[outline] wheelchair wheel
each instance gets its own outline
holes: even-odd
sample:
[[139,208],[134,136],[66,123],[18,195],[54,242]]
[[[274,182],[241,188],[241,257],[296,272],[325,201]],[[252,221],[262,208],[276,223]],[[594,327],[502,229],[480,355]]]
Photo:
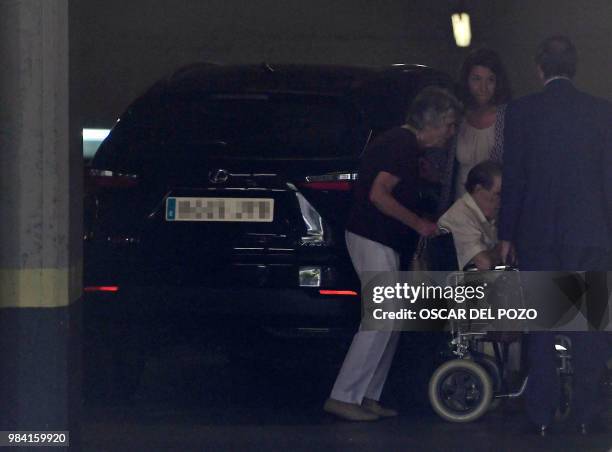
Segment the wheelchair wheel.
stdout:
[[491,379],[484,368],[480,365],[470,360],[455,359],[447,362],[442,365],[435,371],[430,380],[428,393],[430,402],[434,410],[439,416],[448,421],[465,423],[474,421],[480,417],[488,410],[493,394],[493,387]]
[[[502,391],[502,378],[499,367],[494,359],[486,355],[483,354],[473,357],[474,361],[485,369],[491,380],[493,392],[493,395]],[[487,410],[491,411],[495,410],[502,404],[502,399],[493,397]]]

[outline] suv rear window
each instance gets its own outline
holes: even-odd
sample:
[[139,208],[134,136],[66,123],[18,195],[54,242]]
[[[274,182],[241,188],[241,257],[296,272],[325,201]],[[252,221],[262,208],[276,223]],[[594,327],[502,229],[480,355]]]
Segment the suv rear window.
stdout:
[[[101,148],[96,160],[112,163],[125,169],[136,170],[140,161],[189,154],[190,159],[200,154],[204,157],[264,159],[323,159],[359,155],[366,142],[369,131],[366,126],[361,113],[352,103],[340,97],[334,96],[286,93],[269,93],[237,94],[231,93],[191,94],[166,95],[164,100],[146,106],[141,103],[124,115]],[[104,158],[102,154],[114,153],[114,158]],[[157,115],[152,109],[158,109]]]

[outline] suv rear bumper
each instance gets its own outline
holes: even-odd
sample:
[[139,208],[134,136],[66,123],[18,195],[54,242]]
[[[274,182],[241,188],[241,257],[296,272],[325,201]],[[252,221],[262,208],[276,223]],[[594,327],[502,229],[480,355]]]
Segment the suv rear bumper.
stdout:
[[88,333],[122,329],[124,325],[133,330],[144,328],[154,334],[158,331],[177,332],[213,328],[231,329],[246,326],[278,329],[327,328],[356,328],[360,318],[360,298],[356,296],[332,296],[320,295],[317,289],[280,289],[238,288],[216,289],[206,287],[134,286],[122,287],[116,293],[96,292],[85,293],[85,323]]

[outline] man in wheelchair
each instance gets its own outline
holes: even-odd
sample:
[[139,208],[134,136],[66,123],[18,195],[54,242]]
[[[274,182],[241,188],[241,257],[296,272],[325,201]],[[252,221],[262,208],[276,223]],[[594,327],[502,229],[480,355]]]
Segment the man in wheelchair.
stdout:
[[[539,393],[534,396],[534,384],[528,385],[525,373],[520,388],[494,384],[506,377],[503,369],[515,371],[529,367],[529,380],[534,379],[534,373],[542,372],[538,362],[543,356],[550,361],[553,375],[548,381],[549,388],[554,388],[555,405],[551,419],[537,425],[537,434],[546,435],[548,424],[554,421],[566,421],[569,416],[575,416],[580,423],[580,433],[589,432],[583,420],[585,412],[596,412],[602,401],[594,401],[584,395],[584,381],[589,378],[587,386],[600,386],[598,379],[599,371],[580,371],[578,378],[584,380],[575,390],[575,367],[570,358],[581,358],[590,354],[603,356],[602,345],[589,349],[590,342],[582,340],[575,343],[572,338],[577,335],[552,334],[536,334],[535,340],[531,339],[530,347],[538,352],[530,351],[530,365],[521,366],[519,357],[521,353],[517,343],[509,344],[509,336],[487,333],[494,346],[498,347],[505,343],[505,349],[496,353],[497,368],[482,354],[491,355],[484,347],[476,352],[482,358],[473,360],[489,374],[484,380],[490,380],[493,384],[494,400],[509,399],[526,395],[528,413],[531,405],[540,403]],[[449,245],[454,242],[457,269],[491,270],[502,263],[500,247],[498,243],[496,221],[499,209],[502,178],[500,165],[489,160],[475,166],[468,175],[465,194],[439,219],[438,225],[451,233],[443,245]],[[456,360],[440,367],[433,376],[430,385],[430,399],[435,411],[442,417],[453,422],[466,422],[475,420],[487,410],[474,401],[483,399],[484,390],[477,391],[480,397],[467,398],[463,406],[456,401],[457,391],[454,387],[449,389],[447,381],[454,383],[453,376],[467,370],[475,374],[480,370]],[[430,250],[432,256],[444,255],[442,251]],[[453,270],[449,268],[434,268],[433,270]],[[537,339],[545,335],[546,341]]]
[[[463,270],[490,270],[502,264],[500,249],[498,245],[496,222],[499,210],[502,179],[502,169],[499,163],[492,161],[485,161],[475,165],[468,174],[465,186],[467,191],[438,220],[439,227],[451,233],[446,236],[452,240],[445,239],[444,234],[433,240],[428,251],[428,263],[434,263],[432,270],[444,271]],[[476,360],[487,372],[491,378],[494,393],[500,394],[509,389],[506,372],[510,372],[516,376],[520,375],[520,334],[506,333],[489,333],[470,345],[472,355],[481,357]],[[444,418],[453,422],[467,422],[475,419],[485,411],[471,400],[460,408],[451,404],[445,407],[444,396],[439,394],[431,401],[435,411]],[[521,389],[518,393],[506,392],[505,397],[513,398],[521,394]],[[455,330],[455,342],[460,334]],[[448,367],[448,374],[452,373],[454,368]],[[444,392],[444,382],[438,390]],[[454,248],[451,253],[449,247]]]
[[466,193],[457,200],[446,213],[442,215],[438,222],[439,227],[447,230],[452,233],[457,255],[458,268],[463,269],[468,266],[474,266],[479,270],[488,270],[501,263],[501,257],[497,238],[496,219],[500,208],[501,180],[502,169],[500,165],[493,161],[485,161],[478,164],[469,172],[466,183]]

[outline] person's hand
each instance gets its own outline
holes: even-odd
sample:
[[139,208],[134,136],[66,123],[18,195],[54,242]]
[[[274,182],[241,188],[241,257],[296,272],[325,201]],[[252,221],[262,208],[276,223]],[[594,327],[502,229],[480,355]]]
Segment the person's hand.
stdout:
[[439,231],[437,224],[433,222],[429,221],[425,219],[420,219],[418,224],[416,230],[419,234],[424,237],[431,237],[437,235]]
[[499,251],[502,263],[505,265],[511,265],[516,263],[516,256],[515,249],[512,243],[508,241],[503,240],[499,242]]

